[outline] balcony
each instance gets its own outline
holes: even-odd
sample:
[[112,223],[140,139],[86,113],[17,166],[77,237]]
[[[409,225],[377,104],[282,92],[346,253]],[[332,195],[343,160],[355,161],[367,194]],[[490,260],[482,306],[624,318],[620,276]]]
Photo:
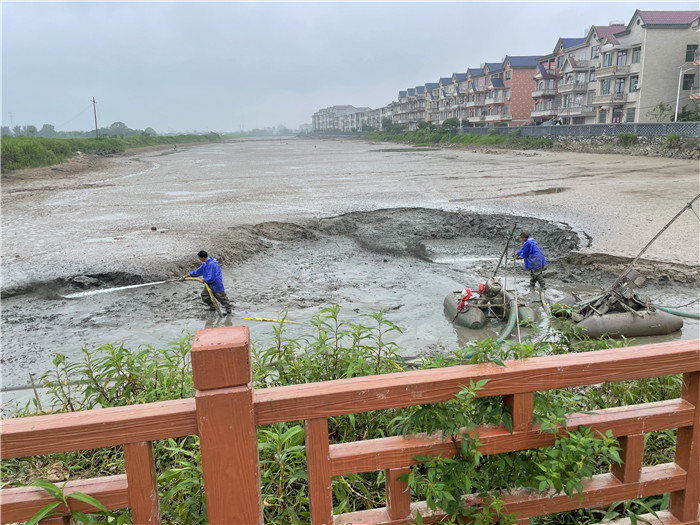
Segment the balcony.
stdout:
[[598,95],[594,96],[591,104],[596,105],[621,104],[626,102],[627,98],[627,93],[609,93],[611,94]]
[[480,101],[469,101],[467,102],[466,103],[466,107],[475,107],[482,106],[484,102]]
[[484,105],[501,104],[502,104],[506,101],[504,99],[501,95],[501,97],[487,97],[485,100]]
[[690,99],[695,100],[700,100],[700,87],[692,87],[690,93]]
[[513,119],[511,114],[496,114],[494,115],[486,115],[484,119],[487,122],[502,121],[509,120]]
[[589,60],[574,60],[573,70],[586,70],[590,68],[592,64]]
[[576,105],[574,106],[565,107],[559,109],[557,115],[560,117],[583,116],[596,114],[594,108],[591,106]]
[[543,88],[545,89],[540,89],[533,91],[532,92],[531,96],[533,97],[531,98],[536,98],[550,96],[555,96],[557,91],[553,88]]
[[578,92],[587,91],[588,87],[588,83],[572,82],[573,83],[563,84],[559,86],[559,93],[563,93]]
[[531,117],[535,118],[536,117],[552,117],[557,115],[558,113],[558,108],[548,108],[550,109],[536,110],[531,112]]
[[532,77],[535,79],[539,79],[547,77],[555,76],[556,75],[556,71],[554,69],[550,69],[544,70],[546,74],[542,74],[542,73],[538,67],[536,74]]
[[606,66],[596,69],[596,79],[599,79],[609,77],[624,76],[628,74],[630,70],[629,66],[611,65],[613,66]]

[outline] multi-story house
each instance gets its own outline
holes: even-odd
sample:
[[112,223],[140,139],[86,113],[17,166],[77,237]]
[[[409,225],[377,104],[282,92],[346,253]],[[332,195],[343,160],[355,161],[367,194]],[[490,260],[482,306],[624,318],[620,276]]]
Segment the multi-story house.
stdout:
[[599,41],[600,62],[596,64],[597,89],[592,103],[597,112],[597,123],[650,122],[658,118],[652,110],[661,103],[675,108],[690,104],[692,89],[697,86],[698,66],[693,63],[698,49],[698,35],[697,30],[700,11],[644,11],[636,10],[626,27],[612,35],[603,36]]
[[466,108],[467,92],[466,73],[454,73],[451,78],[451,82],[453,94],[452,112],[448,118],[457,118],[460,122],[460,128],[462,120],[466,118]]
[[483,73],[486,91],[484,101],[484,108],[485,124],[490,127],[505,122],[507,126],[507,120],[504,120],[503,111],[503,107],[505,102],[502,63],[486,63],[483,68]]
[[624,29],[624,24],[613,23],[608,26],[593,26],[589,29],[583,42],[567,49],[563,64],[559,70],[560,75],[557,79],[556,86],[555,106],[557,107],[557,120],[563,124],[588,124],[596,122],[596,112],[592,104],[598,84],[595,76],[596,65],[600,59],[600,40],[604,38],[614,38],[613,34]]
[[433,122],[438,119],[437,112],[437,101],[439,98],[439,83],[431,83],[433,82],[424,84],[425,94],[424,93],[426,107],[425,120]]
[[486,80],[484,75],[483,66],[478,68],[468,68],[466,77],[468,93],[466,107],[467,105],[467,119],[471,127],[481,127],[485,125],[484,104],[486,93]]
[[502,77],[504,98],[500,120],[494,124],[506,123],[510,126],[519,126],[527,123],[530,119],[533,106],[532,91],[532,79],[538,64],[538,56],[506,56],[501,67],[503,73]]
[[559,84],[563,83],[563,75],[562,70],[567,62],[568,57],[585,44],[585,38],[559,38],[553,52],[539,58],[537,67],[533,76],[535,83],[534,89],[531,94],[534,101],[534,107],[531,113],[531,122],[538,123],[557,118],[561,100],[558,89]]
[[312,116],[313,131],[334,131],[341,130],[341,117],[343,122],[342,126],[345,126],[345,121],[344,117],[348,115],[369,109],[370,108],[356,108],[351,105],[335,105],[320,110]]

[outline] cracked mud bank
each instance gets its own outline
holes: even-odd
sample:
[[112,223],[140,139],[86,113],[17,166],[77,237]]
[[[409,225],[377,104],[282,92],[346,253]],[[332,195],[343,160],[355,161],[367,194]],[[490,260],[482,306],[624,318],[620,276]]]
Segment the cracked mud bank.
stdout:
[[[459,347],[476,335],[446,320],[441,304],[448,291],[477,286],[493,273],[512,225],[532,232],[550,261],[547,278],[552,301],[569,292],[594,293],[609,284],[700,188],[696,163],[691,161],[543,152],[502,152],[396,148],[351,141],[309,141],[291,139],[217,144],[170,151],[148,151],[98,162],[78,159],[61,170],[30,170],[3,177],[2,330],[2,380],[5,391],[29,384],[29,374],[46,372],[57,351],[79,360],[82,346],[93,348],[108,343],[164,345],[182,333],[225,323],[250,325],[252,340],[267,341],[272,332],[269,324],[244,319],[248,317],[278,318],[281,309],[289,310],[290,336],[308,331],[307,321],[326,304],[340,303],[345,320],[359,321],[358,315],[385,309],[387,318],[405,330],[397,340],[407,356]],[[699,298],[698,217],[689,211],[664,232],[635,267],[649,279],[642,292],[661,304],[676,307]],[[225,321],[201,307],[197,282],[172,282],[67,298],[71,294],[172,279],[196,267],[199,249],[204,249],[221,261],[227,291],[234,304],[234,314]],[[528,301],[527,273],[508,262],[498,272]],[[687,319],[683,331],[665,338],[698,338],[699,323]],[[500,327],[490,326],[476,336],[494,335]]]

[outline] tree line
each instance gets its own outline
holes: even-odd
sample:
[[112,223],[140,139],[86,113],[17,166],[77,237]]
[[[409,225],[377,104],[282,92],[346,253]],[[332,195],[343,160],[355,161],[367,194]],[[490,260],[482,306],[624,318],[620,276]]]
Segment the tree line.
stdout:
[[[85,131],[57,131],[53,124],[45,124],[39,129],[33,125],[15,125],[14,127],[6,126],[2,126],[1,133],[2,137],[21,136],[31,136],[47,138],[91,138],[95,137],[95,130]],[[120,137],[137,136],[145,133],[156,137],[158,134],[153,128],[149,127],[144,130],[132,129],[122,122],[115,122],[106,127],[98,128],[97,133],[100,136],[109,136]]]

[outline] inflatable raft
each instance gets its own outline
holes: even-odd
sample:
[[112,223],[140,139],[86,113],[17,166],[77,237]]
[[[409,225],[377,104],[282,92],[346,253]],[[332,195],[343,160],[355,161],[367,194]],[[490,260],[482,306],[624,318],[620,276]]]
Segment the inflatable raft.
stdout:
[[536,319],[535,309],[519,304],[513,294],[505,290],[497,279],[491,278],[483,285],[479,285],[479,297],[471,297],[471,291],[467,289],[461,292],[457,291],[451,292],[445,297],[443,306],[446,316],[455,324],[471,329],[478,330],[485,326],[487,318],[494,318],[507,319],[507,323],[497,340],[504,340],[509,337],[518,322],[532,321]]
[[598,296],[583,301],[574,294],[553,305],[553,311],[559,316],[568,318],[583,329],[584,334],[593,338],[608,336],[614,338],[626,337],[626,338],[647,336],[666,335],[680,330],[684,325],[682,317],[690,315],[654,305],[651,301],[638,295],[637,290],[645,282],[645,278],[633,269],[623,276],[612,289]]

